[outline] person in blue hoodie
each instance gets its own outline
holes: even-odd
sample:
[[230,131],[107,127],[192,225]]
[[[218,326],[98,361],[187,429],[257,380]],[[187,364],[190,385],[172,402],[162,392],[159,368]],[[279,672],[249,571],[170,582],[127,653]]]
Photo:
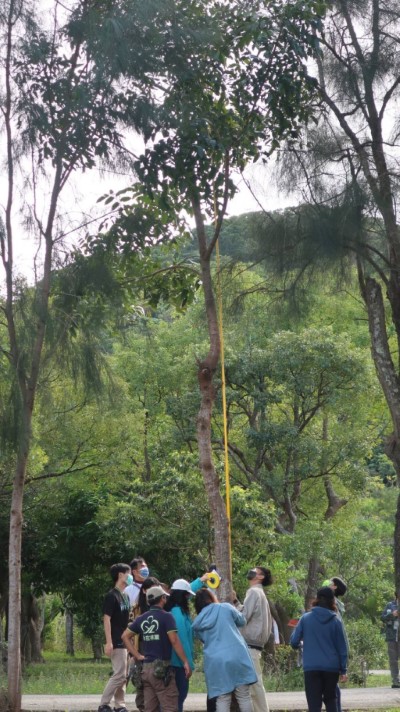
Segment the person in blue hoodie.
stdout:
[[241,712],[252,712],[252,706],[249,686],[257,681],[257,676],[246,644],[238,629],[246,624],[246,618],[229,603],[219,603],[214,593],[209,588],[203,588],[196,593],[195,608],[198,615],[192,625],[195,637],[204,643],[204,669],[208,698],[216,698],[216,712],[230,712],[231,698],[233,692]]
[[336,615],[335,597],[332,589],[326,586],[319,589],[311,610],[302,616],[290,639],[290,644],[294,649],[298,649],[303,641],[303,665],[305,685],[305,689],[309,712],[321,712],[323,701],[327,712],[337,712],[336,695],[336,686],[340,678],[340,682],[347,682],[347,645],[342,623]]

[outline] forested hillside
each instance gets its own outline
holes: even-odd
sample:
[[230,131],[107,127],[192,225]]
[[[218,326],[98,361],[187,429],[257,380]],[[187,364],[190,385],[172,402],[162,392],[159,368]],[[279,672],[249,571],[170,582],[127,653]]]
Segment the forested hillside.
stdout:
[[[266,562],[275,574],[270,598],[282,605],[288,616],[297,616],[325,577],[339,573],[349,583],[348,617],[378,627],[378,613],[393,589],[392,538],[396,493],[392,468],[383,451],[382,442],[389,428],[388,418],[372,366],[364,311],[355,289],[343,289],[333,270],[310,284],[307,300],[297,306],[281,292],[279,278],[253,253],[245,231],[257,215],[228,219],[221,243],[230,465],[234,586],[241,596],[246,588],[245,571],[256,562]],[[32,599],[45,593],[56,593],[97,649],[101,638],[101,599],[108,586],[108,566],[117,560],[128,561],[139,551],[150,563],[152,573],[169,584],[175,577],[194,577],[207,568],[214,555],[213,529],[198,463],[195,429],[199,398],[196,385],[196,361],[206,338],[200,296],[183,312],[161,303],[156,309],[131,307],[121,324],[109,318],[99,334],[104,362],[103,382],[89,392],[60,365],[43,374],[27,482],[23,553],[26,624],[40,617]],[[8,462],[2,453],[1,572],[3,611],[7,592],[7,517],[10,493]],[[212,424],[212,441],[223,490],[224,477],[220,380],[218,375],[216,407]],[[31,626],[31,653],[41,654]],[[29,658],[29,635],[24,647]]]

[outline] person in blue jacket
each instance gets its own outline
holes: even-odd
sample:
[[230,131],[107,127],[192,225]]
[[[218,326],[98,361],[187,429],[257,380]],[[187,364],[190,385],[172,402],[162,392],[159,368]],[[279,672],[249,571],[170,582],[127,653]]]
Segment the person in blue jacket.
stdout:
[[241,712],[252,712],[252,706],[249,686],[257,681],[257,676],[246,644],[238,629],[246,624],[246,618],[229,603],[219,603],[214,593],[209,588],[203,588],[196,593],[195,604],[197,616],[193,623],[194,636],[204,643],[204,671],[208,694],[209,698],[216,698],[216,712],[230,712],[231,699],[233,691]]
[[290,645],[295,649],[299,648],[302,640],[303,644],[303,665],[305,685],[305,689],[309,712],[321,712],[323,701],[327,712],[337,712],[336,695],[336,686],[340,678],[340,682],[347,682],[347,645],[342,623],[336,615],[335,599],[333,590],[328,587],[323,587],[318,590],[312,609],[302,616],[290,639]]
[[[196,591],[202,587],[206,576],[194,580],[191,584],[184,579],[177,579],[171,586],[169,599],[164,610],[171,612],[176,622],[178,635],[183,647],[192,671],[194,670],[194,654],[193,635],[189,607],[189,599],[194,596]],[[174,669],[175,675],[175,679],[179,694],[178,703],[178,712],[182,712],[183,708],[183,704],[187,696],[189,688],[189,681],[185,674],[185,670],[181,661],[173,650],[171,660],[171,664]]]

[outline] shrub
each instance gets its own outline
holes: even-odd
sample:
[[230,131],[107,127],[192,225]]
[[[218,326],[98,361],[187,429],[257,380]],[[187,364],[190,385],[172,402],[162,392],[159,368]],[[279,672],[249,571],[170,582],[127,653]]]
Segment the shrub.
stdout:
[[349,639],[350,651],[350,661],[351,669],[355,672],[361,672],[363,660],[369,669],[386,667],[388,663],[387,653],[387,649],[384,637],[381,633],[380,627],[367,618],[363,618],[358,620],[345,620],[346,631]]

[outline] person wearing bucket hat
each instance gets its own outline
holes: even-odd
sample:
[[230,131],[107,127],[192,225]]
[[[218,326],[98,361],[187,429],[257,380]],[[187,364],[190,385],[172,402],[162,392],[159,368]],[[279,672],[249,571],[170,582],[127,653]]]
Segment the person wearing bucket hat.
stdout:
[[[158,712],[160,707],[164,712],[176,712],[178,707],[178,692],[171,664],[172,649],[176,652],[183,665],[184,672],[187,677],[191,677],[191,668],[178,634],[175,620],[171,613],[164,610],[169,595],[159,584],[148,588],[146,596],[150,609],[130,623],[123,634],[122,638],[128,650],[136,660],[143,660],[142,678],[144,699],[144,705],[146,712]],[[138,634],[142,642],[142,648],[143,654],[139,653],[133,644],[134,634]]]
[[[194,654],[193,635],[189,607],[189,600],[196,595],[192,589],[193,583],[196,587],[196,581],[191,584],[185,579],[181,578],[176,580],[172,583],[170,596],[164,610],[170,611],[176,622],[177,632],[188,660],[191,670],[194,670]],[[187,696],[189,688],[189,681],[186,675],[181,661],[173,650],[171,661],[175,674],[175,679],[178,690],[178,712],[182,712],[184,702]],[[200,584],[197,588],[202,588],[203,582],[199,579]]]
[[327,712],[337,712],[336,695],[336,688],[339,677],[342,682],[348,681],[346,672],[348,652],[342,622],[337,618],[334,592],[330,587],[324,586],[317,591],[317,596],[312,605],[312,609],[301,617],[290,639],[290,644],[294,649],[298,649],[303,641],[303,665],[305,689],[309,712],[320,712],[323,701]]

